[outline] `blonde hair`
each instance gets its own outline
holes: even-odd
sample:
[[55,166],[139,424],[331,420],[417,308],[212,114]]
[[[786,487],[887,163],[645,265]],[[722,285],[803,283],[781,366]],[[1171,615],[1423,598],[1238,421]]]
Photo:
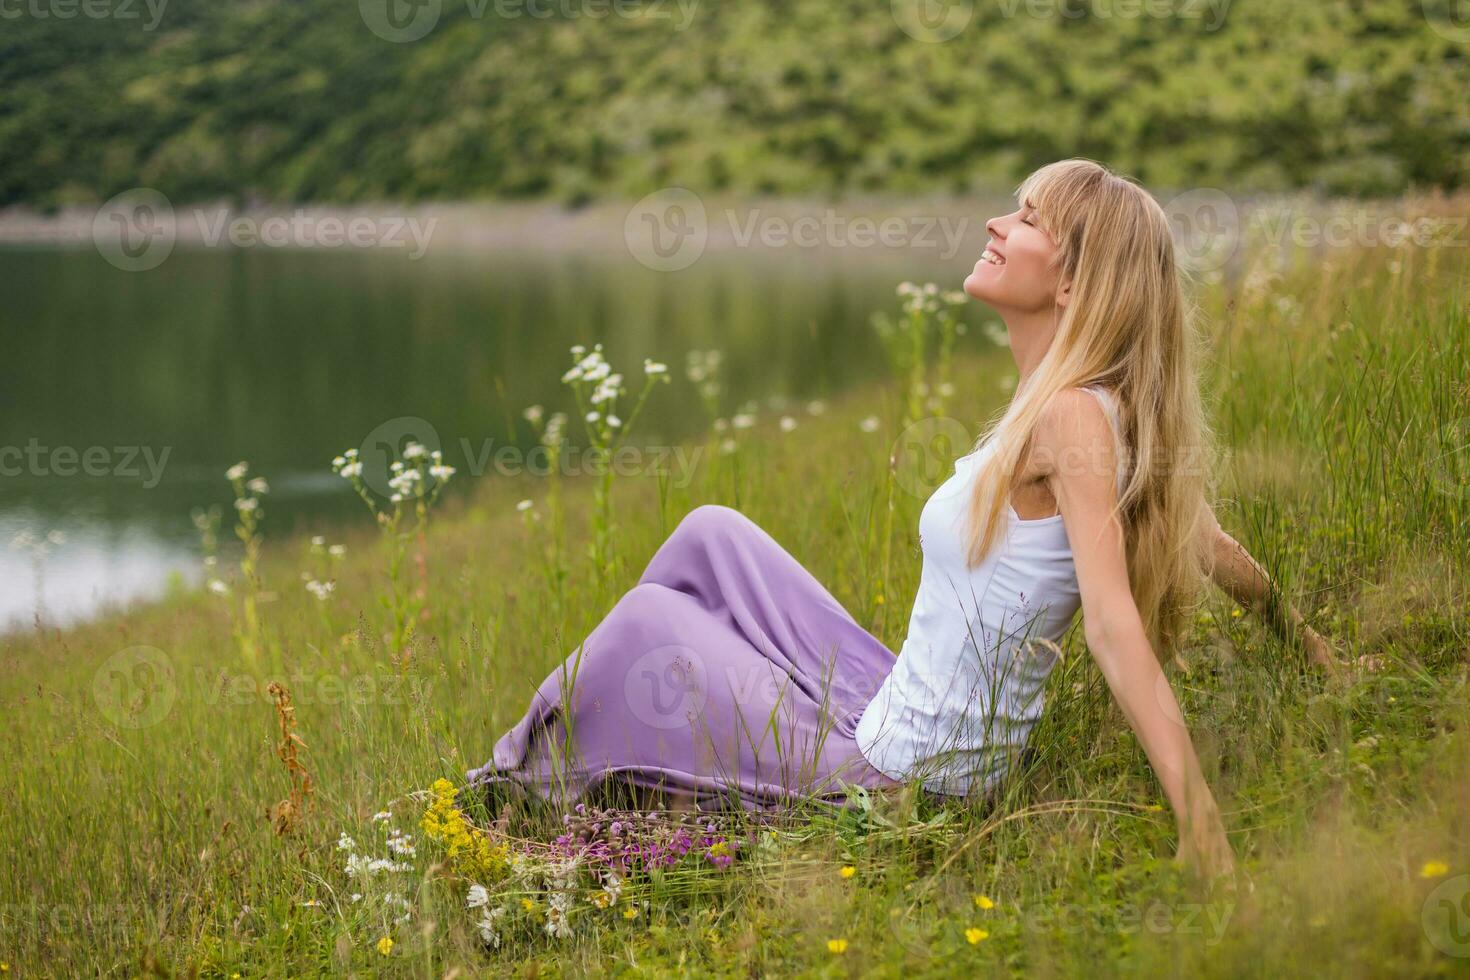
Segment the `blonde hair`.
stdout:
[[1055,262],[1063,283],[1071,281],[1071,298],[1061,315],[1050,347],[1002,416],[980,440],[996,443],[978,473],[970,507],[969,564],[975,567],[995,545],[1023,455],[1051,397],[1069,388],[1100,385],[1114,394],[1122,444],[1115,449],[1130,471],[1113,515],[1120,516],[1126,547],[1130,588],[1155,655],[1164,663],[1177,658],[1178,641],[1203,584],[1208,557],[1200,550],[1207,495],[1213,495],[1214,447],[1199,389],[1195,316],[1185,297],[1168,220],[1156,200],[1138,185],[1088,160],[1067,160],[1045,166],[1026,179],[1016,193],[1057,246]]

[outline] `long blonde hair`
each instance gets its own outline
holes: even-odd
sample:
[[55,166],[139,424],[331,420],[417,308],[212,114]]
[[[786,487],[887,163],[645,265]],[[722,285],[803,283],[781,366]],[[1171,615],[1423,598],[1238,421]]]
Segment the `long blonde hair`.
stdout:
[[1017,196],[1036,210],[1036,219],[1057,245],[1056,264],[1063,282],[1071,281],[1071,294],[1046,354],[980,443],[995,442],[978,473],[970,508],[968,561],[974,568],[995,545],[1026,448],[1051,397],[1072,387],[1102,386],[1114,394],[1123,445],[1116,447],[1130,473],[1115,510],[1123,530],[1131,591],[1155,654],[1164,663],[1176,658],[1179,638],[1203,583],[1207,558],[1200,550],[1207,497],[1212,497],[1215,448],[1202,403],[1196,361],[1199,346],[1193,309],[1187,302],[1168,221],[1158,202],[1137,184],[1087,160],[1066,160],[1043,167],[1023,182]]

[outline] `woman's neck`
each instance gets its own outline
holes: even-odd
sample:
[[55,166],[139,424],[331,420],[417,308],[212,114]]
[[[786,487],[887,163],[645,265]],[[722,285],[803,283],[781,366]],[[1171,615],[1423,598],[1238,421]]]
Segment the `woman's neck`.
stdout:
[[1002,315],[1006,326],[1010,349],[1019,371],[1017,390],[1022,388],[1046,354],[1050,347],[1055,335],[1059,311],[1054,310],[1043,313],[1011,313]]

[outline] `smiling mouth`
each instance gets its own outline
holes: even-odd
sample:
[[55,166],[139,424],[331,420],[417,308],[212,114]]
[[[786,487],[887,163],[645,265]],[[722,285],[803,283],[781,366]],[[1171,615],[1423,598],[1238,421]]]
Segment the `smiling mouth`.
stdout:
[[983,251],[980,260],[996,266],[1004,266],[1007,261],[1003,257],[988,248]]

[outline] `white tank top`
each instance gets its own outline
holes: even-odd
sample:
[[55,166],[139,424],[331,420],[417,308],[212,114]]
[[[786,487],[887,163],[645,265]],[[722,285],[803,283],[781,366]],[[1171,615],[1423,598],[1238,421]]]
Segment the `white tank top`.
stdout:
[[[1081,603],[1062,515],[1023,521],[1008,503],[1009,528],[975,569],[966,568],[967,519],[977,466],[994,445],[993,438],[955,464],[955,473],[926,501],[919,523],[922,569],[908,632],[894,667],[860,717],[854,736],[862,753],[875,768],[900,781],[918,776],[929,791],[958,795],[987,791],[1005,776],[1043,708],[1042,689],[1057,657],[1037,636],[1055,642],[1065,633]],[[1112,393],[1091,386],[1107,413],[1117,447],[1122,447],[1120,421]],[[1127,477],[1123,453],[1119,453],[1118,493]]]

